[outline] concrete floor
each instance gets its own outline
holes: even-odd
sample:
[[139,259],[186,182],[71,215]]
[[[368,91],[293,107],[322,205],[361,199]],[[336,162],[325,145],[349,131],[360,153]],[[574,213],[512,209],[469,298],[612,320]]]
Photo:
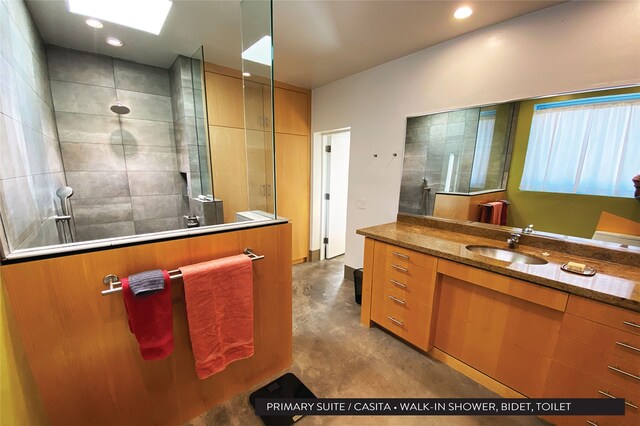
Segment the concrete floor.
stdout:
[[[298,376],[318,397],[406,398],[490,398],[496,395],[445,365],[423,354],[378,328],[365,328],[359,324],[360,306],[355,303],[353,283],[343,279],[344,264],[342,257],[326,261],[301,264],[293,267],[293,366],[289,370]],[[351,416],[314,416],[302,418],[295,424],[302,425],[510,425],[546,425],[547,423],[535,417],[509,417]],[[263,425],[248,402],[248,394],[269,382],[267,381],[192,420],[189,426],[232,425]]]

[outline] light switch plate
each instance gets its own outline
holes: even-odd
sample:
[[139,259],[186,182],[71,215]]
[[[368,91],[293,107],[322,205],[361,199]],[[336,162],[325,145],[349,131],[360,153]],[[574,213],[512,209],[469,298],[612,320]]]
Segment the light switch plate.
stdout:
[[366,205],[367,205],[366,199],[360,198],[361,199],[357,199],[356,203],[356,207],[359,209],[366,209]]

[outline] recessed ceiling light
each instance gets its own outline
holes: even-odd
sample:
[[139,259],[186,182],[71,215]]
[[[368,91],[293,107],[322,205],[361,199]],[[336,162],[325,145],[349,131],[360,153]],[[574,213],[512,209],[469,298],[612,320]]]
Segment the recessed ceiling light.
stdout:
[[471,8],[467,6],[462,6],[457,9],[454,13],[454,17],[457,19],[465,19],[472,15],[473,12]]
[[243,59],[269,66],[271,66],[272,62],[272,51],[271,36],[265,35],[259,40],[247,49],[243,51],[241,57]]
[[92,18],[88,18],[85,22],[88,26],[98,29],[103,28],[103,26],[102,22],[96,19]]
[[105,41],[110,45],[118,47],[120,47],[124,45],[124,42],[121,40],[117,38],[113,37],[107,37]]
[[160,34],[163,25],[172,6],[172,1],[168,0],[67,0],[68,6],[70,12],[118,24],[132,28],[148,32],[156,35]]
[[244,72],[241,74],[245,77],[249,77],[252,75],[248,72]]

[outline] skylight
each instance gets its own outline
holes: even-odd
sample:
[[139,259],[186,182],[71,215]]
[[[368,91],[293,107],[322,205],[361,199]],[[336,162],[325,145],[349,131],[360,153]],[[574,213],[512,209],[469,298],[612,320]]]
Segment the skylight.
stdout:
[[271,36],[266,35],[259,40],[243,52],[242,53],[242,57],[243,59],[269,66],[271,66],[272,62],[272,53]]
[[172,6],[172,1],[166,0],[67,0],[70,12],[118,24],[151,33],[156,35],[160,34],[163,25]]

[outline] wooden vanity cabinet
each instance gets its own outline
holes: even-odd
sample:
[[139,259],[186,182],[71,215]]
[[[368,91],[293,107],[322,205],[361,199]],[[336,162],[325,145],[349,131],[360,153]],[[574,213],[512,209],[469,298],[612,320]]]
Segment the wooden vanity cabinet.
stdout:
[[564,293],[486,271],[440,259],[438,270],[440,274],[438,311],[434,344],[436,348],[524,395],[531,397],[541,397],[547,373],[550,368],[567,298]]
[[[370,278],[370,319],[381,326],[410,343],[425,351],[431,350],[433,306],[436,284],[436,272],[437,258],[420,253],[377,241],[370,241],[371,261],[371,269],[365,278]],[[365,309],[363,309],[363,319],[365,316]]]
[[545,385],[543,397],[571,397],[580,398],[613,397],[625,399],[625,416],[577,418],[560,417],[546,418],[551,422],[561,425],[587,424],[588,421],[601,426],[606,424],[627,425],[640,425],[640,314],[594,301],[571,295],[563,320],[558,342],[554,355],[553,363]]

